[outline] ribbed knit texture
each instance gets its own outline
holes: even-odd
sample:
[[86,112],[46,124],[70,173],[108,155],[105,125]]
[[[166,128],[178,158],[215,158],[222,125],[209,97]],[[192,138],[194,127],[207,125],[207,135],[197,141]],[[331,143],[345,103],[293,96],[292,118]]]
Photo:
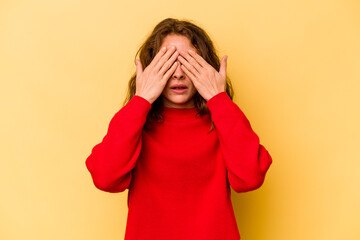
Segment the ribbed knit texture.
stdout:
[[163,107],[164,123],[157,123],[150,132],[143,130],[147,115],[152,105],[145,99],[136,95],[116,113],[110,122],[108,130],[101,143],[94,146],[90,155],[86,160],[86,165],[97,188],[109,192],[121,192],[128,188],[128,215],[124,240],[239,240],[240,238],[232,205],[230,186],[238,193],[250,191],[258,188],[262,185],[267,171],[272,163],[272,159],[268,152],[259,142],[259,138],[252,129],[248,120],[240,109],[224,91],[212,97],[206,102],[216,129],[210,131],[210,115],[199,116],[196,108],[182,109]]

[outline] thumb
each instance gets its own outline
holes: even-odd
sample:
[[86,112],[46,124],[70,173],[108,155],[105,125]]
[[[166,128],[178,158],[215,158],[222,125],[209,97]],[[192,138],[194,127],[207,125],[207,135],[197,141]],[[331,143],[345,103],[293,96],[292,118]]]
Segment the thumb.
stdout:
[[141,75],[143,71],[141,62],[137,59],[136,60],[136,75],[139,76]]
[[226,77],[227,60],[227,58],[229,57],[225,55],[222,59],[220,64],[220,68],[219,72],[222,76]]

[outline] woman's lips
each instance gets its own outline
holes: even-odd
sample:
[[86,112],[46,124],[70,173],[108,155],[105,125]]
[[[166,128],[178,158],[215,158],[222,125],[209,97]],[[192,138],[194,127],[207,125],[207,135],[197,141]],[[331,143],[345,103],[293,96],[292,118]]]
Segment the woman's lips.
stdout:
[[187,88],[172,88],[171,90],[176,93],[178,94],[185,93],[187,90]]

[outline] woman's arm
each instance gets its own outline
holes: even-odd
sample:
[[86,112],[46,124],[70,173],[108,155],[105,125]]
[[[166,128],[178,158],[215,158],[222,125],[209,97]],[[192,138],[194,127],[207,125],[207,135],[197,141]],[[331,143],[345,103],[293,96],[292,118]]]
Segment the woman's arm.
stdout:
[[131,171],[135,166],[141,150],[142,142],[142,130],[145,123],[147,114],[151,108],[152,104],[140,96],[134,95],[127,104],[120,109],[111,120],[108,129],[107,133],[101,142],[93,147],[91,154],[86,158],[86,166],[92,177],[95,186],[99,189],[108,192],[121,192],[128,188],[131,180],[132,175]]
[[225,91],[223,91],[214,96],[207,101],[207,105],[211,113],[212,119],[218,134],[219,139],[227,170],[228,179],[231,186],[237,193],[245,192],[257,189],[263,184],[266,173],[272,162],[272,158],[268,152],[259,142],[259,138],[253,130],[247,118],[237,105],[232,101]]

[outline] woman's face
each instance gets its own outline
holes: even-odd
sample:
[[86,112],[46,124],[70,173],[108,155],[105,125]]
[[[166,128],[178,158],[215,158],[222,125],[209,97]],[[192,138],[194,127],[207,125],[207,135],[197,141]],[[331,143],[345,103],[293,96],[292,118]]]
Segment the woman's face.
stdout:
[[[172,75],[168,80],[161,95],[162,102],[163,106],[174,108],[188,108],[195,107],[193,99],[194,95],[197,91],[195,87],[190,79],[185,73],[180,66],[180,61],[176,60],[178,62],[178,66]],[[160,49],[165,46],[168,48],[175,46],[177,51],[183,51],[187,52],[190,48],[191,49],[198,53],[197,49],[193,46],[188,38],[184,36],[180,35],[173,34],[169,34],[164,38]],[[175,84],[182,84],[186,86],[186,90],[172,89]]]

